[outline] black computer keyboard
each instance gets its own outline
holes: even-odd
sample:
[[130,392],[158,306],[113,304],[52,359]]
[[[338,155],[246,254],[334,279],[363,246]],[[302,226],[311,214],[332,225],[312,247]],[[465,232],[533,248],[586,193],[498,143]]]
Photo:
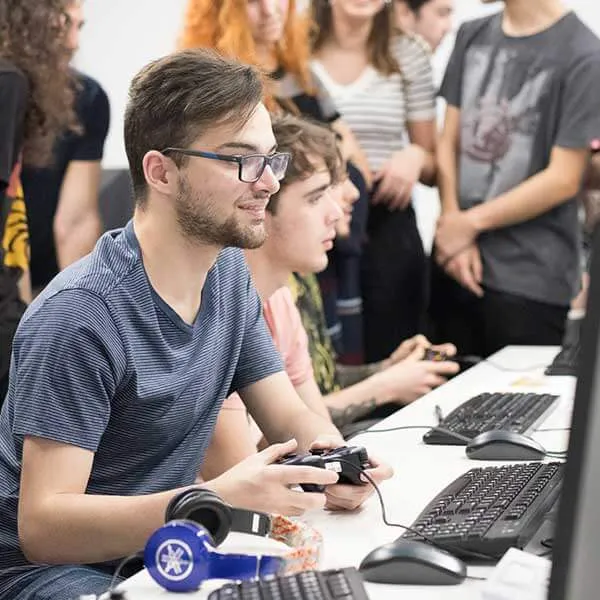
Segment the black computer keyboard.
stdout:
[[[525,433],[533,427],[557,400],[559,396],[548,394],[520,393],[483,393],[468,400],[446,416],[439,424],[440,429],[449,430],[470,439],[481,433],[492,430],[507,430],[519,433]],[[423,441],[428,444],[459,445],[466,445],[466,440],[454,437],[434,427],[423,436]]]
[[[473,469],[458,478],[437,495],[426,507],[411,527],[415,531],[421,533],[435,544],[447,549],[456,556],[473,559],[473,553],[499,558],[511,547],[523,548],[533,537],[557,498],[560,491],[563,473],[563,465],[557,462],[549,463],[529,463]],[[402,537],[422,541],[422,536],[408,530]]]
[[577,345],[568,346],[561,349],[561,350],[544,372],[546,375],[555,376],[577,376],[580,352],[581,347],[577,343]]
[[355,568],[347,568],[334,570],[316,571],[305,571],[297,574],[278,577],[274,576],[252,581],[247,581],[235,584],[228,584],[221,588],[212,592],[209,596],[209,600],[369,600],[365,590],[361,576]]

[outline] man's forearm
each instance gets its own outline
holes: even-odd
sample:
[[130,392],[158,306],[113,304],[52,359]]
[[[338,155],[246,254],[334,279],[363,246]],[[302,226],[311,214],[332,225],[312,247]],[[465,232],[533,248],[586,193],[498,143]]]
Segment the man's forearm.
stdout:
[[547,212],[553,208],[572,198],[577,194],[578,189],[571,181],[565,182],[565,178],[547,169],[537,174],[510,191],[494,199],[490,200],[468,210],[467,213],[478,233],[506,227],[531,220]]
[[376,377],[372,376],[364,380],[353,385],[323,397],[329,409],[333,422],[340,427],[356,420],[369,413],[377,406],[388,400],[378,386]]
[[19,536],[22,547],[27,557],[34,562],[52,564],[84,564],[115,560],[141,551],[152,532],[163,524],[167,505],[170,499],[182,489],[133,497],[84,494],[56,494],[39,507],[37,515],[27,514],[27,518],[19,522]]
[[460,208],[457,190],[458,189],[457,178],[457,165],[456,150],[450,140],[442,138],[440,141],[437,152],[437,179],[440,195],[441,207],[442,213],[447,212],[456,211]]
[[379,361],[381,362],[358,365],[352,365],[336,364],[336,371],[341,387],[344,388],[354,385],[366,379],[381,370],[383,366],[383,361]]
[[100,216],[95,213],[87,215],[80,221],[71,227],[61,228],[62,227],[55,228],[55,233],[56,249],[59,269],[61,270],[88,254],[93,248],[101,233]]
[[295,438],[298,443],[299,452],[307,452],[310,446],[319,436],[327,435],[338,437],[341,443],[343,443],[343,438],[335,425],[329,420],[324,418],[307,408],[303,408],[303,410],[298,412],[290,421],[285,430],[279,431],[274,435],[272,433],[268,435],[265,432],[267,440],[271,443],[284,442],[290,439]]

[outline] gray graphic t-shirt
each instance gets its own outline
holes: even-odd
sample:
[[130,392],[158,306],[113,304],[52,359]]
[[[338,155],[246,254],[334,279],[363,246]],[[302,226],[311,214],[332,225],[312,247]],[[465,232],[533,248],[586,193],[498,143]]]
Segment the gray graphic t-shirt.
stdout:
[[[544,32],[526,37],[507,37],[502,30],[502,13],[464,24],[460,29],[441,89],[441,95],[452,105],[461,109],[461,145],[459,161],[459,195],[461,208],[467,209],[507,192],[548,167],[553,147],[584,149],[600,134],[600,41],[573,13],[569,13]],[[484,269],[484,285],[489,288],[556,305],[568,306],[578,284],[580,237],[576,203],[573,199],[534,219],[514,226],[484,233],[479,239]]]

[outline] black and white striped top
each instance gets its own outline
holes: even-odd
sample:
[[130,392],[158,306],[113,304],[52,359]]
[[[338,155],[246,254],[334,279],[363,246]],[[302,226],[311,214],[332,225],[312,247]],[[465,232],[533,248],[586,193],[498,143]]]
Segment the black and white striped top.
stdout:
[[150,494],[194,483],[223,401],[228,394],[284,369],[263,318],[261,303],[251,281],[241,249],[224,248],[206,277],[199,314],[193,324],[187,324],[158,296],[150,284],[142,262],[141,252],[131,223],[121,232],[106,233],[91,254],[58,275],[26,311],[15,338],[8,393],[0,417],[0,598],[10,597],[10,586],[23,579],[43,576],[43,569],[28,562],[20,550],[17,535],[17,509],[24,435],[32,435],[80,447],[95,453],[87,490],[89,494],[128,495]]
[[432,120],[436,117],[435,91],[430,53],[424,41],[415,36],[403,35],[393,39],[393,53],[402,71],[387,77],[371,66],[367,67],[356,81],[347,85],[338,84],[317,59],[312,64],[314,71],[331,95],[343,119],[351,129],[365,152],[372,171],[378,170],[393,152],[403,149],[408,144],[407,123]]

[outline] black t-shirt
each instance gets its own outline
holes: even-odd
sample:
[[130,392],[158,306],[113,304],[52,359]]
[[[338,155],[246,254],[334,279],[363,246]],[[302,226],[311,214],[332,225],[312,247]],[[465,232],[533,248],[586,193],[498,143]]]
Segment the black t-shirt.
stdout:
[[0,379],[7,373],[13,335],[24,308],[19,296],[18,282],[26,266],[27,252],[27,229],[18,176],[24,131],[24,123],[28,94],[28,83],[24,74],[12,64],[0,58]]
[[58,272],[58,266],[53,228],[53,223],[59,201],[61,186],[70,161],[98,161],[102,159],[104,145],[109,125],[109,103],[107,95],[97,81],[77,71],[75,74],[78,87],[75,106],[77,117],[82,130],[82,134],[68,133],[60,138],[55,145],[52,166],[43,169],[24,167],[22,174],[23,187],[27,201],[27,214],[29,222],[31,253],[31,271],[33,288],[44,287]]
[[317,76],[311,72],[314,93],[310,94],[301,88],[295,76],[281,68],[270,75],[275,85],[274,96],[284,110],[288,110],[290,102],[301,115],[328,124],[332,123],[340,118],[339,114],[333,100]]

